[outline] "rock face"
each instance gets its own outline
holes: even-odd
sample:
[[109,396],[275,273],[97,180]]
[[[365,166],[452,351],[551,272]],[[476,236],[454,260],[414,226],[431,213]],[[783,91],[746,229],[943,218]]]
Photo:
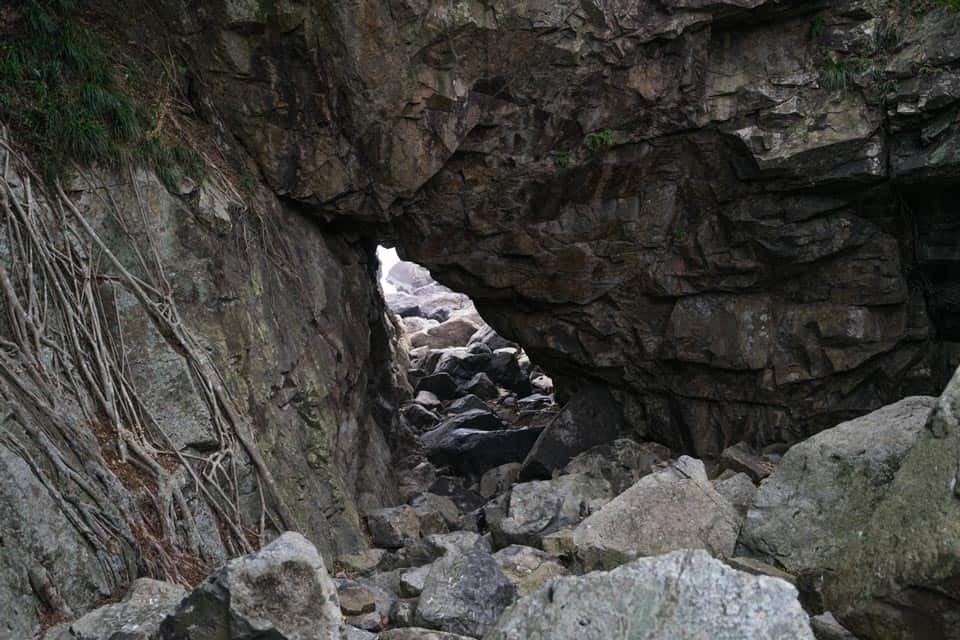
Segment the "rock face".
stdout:
[[890,482],[862,527],[862,534],[853,539],[832,567],[834,571],[824,588],[826,603],[840,621],[857,636],[871,640],[891,638],[909,640],[932,638],[956,639],[960,636],[960,514],[960,375],[958,371],[940,398],[895,471],[884,477]]
[[573,540],[574,551],[586,570],[612,568],[641,556],[657,555],[678,549],[705,549],[715,556],[724,557],[732,555],[741,524],[741,517],[732,505],[715,490],[708,481],[701,462],[687,458],[685,466],[678,466],[646,476],[586,519],[575,529]]
[[912,450],[937,399],[926,397],[911,397],[820,433],[790,449],[770,477],[763,483],[747,516],[741,538],[741,544],[795,574],[815,572],[821,574],[832,572],[849,552],[850,544],[861,536],[881,500],[891,492],[893,482],[905,456]]
[[172,615],[162,623],[160,640],[218,640],[223,637],[235,640],[254,640],[267,637],[283,640],[340,640],[342,618],[335,585],[327,573],[322,559],[315,548],[300,534],[286,533],[256,554],[236,559],[206,581],[186,598]]
[[[365,547],[358,512],[397,501],[391,446],[402,443],[391,409],[407,391],[396,346],[397,329],[385,313],[375,283],[373,248],[365,243],[328,233],[266,192],[258,192],[258,215],[252,214],[217,178],[172,194],[152,175],[137,171],[123,176],[91,172],[65,186],[79,216],[53,211],[36,191],[33,212],[49,231],[33,237],[51,252],[80,241],[76,268],[90,271],[98,285],[82,298],[96,300],[80,319],[56,315],[57,306],[48,306],[40,338],[64,349],[67,360],[56,364],[21,353],[1,366],[12,376],[0,381],[0,407],[7,418],[0,450],[0,535],[6,547],[0,562],[0,631],[31,638],[39,613],[74,617],[142,574],[172,579],[195,563],[219,564],[249,549],[225,522],[224,514],[248,531],[258,531],[262,501],[270,513],[265,521],[304,531],[328,557]],[[5,203],[24,195],[25,166],[4,150],[0,160],[7,168],[0,183]],[[90,351],[63,347],[59,326],[74,326],[102,340],[101,370]],[[15,260],[5,239],[0,265],[16,283],[43,272],[42,266]],[[152,467],[135,462],[157,450],[220,463],[195,462],[189,471],[171,454]],[[0,305],[8,314],[12,296],[29,295],[18,287],[4,292]],[[214,488],[194,481],[209,474],[228,498],[222,503]],[[25,224],[4,204],[4,224]],[[4,341],[15,340],[17,333],[6,324],[0,328]],[[162,556],[170,551],[190,557],[183,563]],[[71,377],[96,368],[104,378]],[[161,523],[152,519],[157,510],[171,518]]]
[[558,578],[510,608],[496,626],[485,636],[485,640],[608,640],[615,637],[630,640],[653,640],[664,638],[679,640],[765,638],[773,640],[813,640],[807,617],[797,599],[796,590],[786,582],[773,578],[753,576],[730,569],[704,552],[687,550],[674,552],[660,557],[640,559],[609,572],[597,572],[578,577]]

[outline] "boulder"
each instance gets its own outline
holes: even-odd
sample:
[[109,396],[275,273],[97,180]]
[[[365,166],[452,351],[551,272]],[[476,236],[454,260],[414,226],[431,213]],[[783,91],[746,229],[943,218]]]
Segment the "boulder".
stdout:
[[406,293],[411,294],[424,287],[431,285],[435,283],[428,270],[421,266],[415,263],[406,261],[400,261],[393,265],[384,278],[389,283],[394,286],[397,290]]
[[514,462],[502,465],[489,470],[482,475],[479,484],[479,489],[480,495],[487,499],[491,498],[506,491],[515,483],[518,478],[523,464]]
[[451,414],[458,414],[473,410],[478,410],[491,411],[490,406],[476,395],[468,394],[451,402],[446,409],[446,413]]
[[488,377],[486,373],[481,372],[476,374],[469,380],[461,385],[459,389],[462,394],[472,394],[482,399],[491,400],[496,399],[499,395],[499,390],[492,380]]
[[480,637],[495,623],[506,608],[513,603],[517,595],[516,588],[501,571],[496,561],[486,552],[470,551],[465,553],[448,553],[434,563],[426,579],[416,613],[417,623],[426,627],[469,636]]
[[615,567],[638,557],[657,555],[678,549],[703,549],[720,558],[732,556],[742,520],[733,506],[710,485],[701,462],[684,456],[672,467],[645,477],[584,520],[575,530],[573,543],[576,555],[586,570]]
[[495,431],[484,431],[473,429],[457,429],[450,431],[445,431],[441,438],[436,433],[425,441],[425,437],[442,429],[438,428],[420,437],[429,460],[439,466],[448,466],[461,475],[478,476],[490,469],[505,464],[524,460],[542,432],[542,427],[514,428]]
[[655,443],[640,443],[624,437],[610,443],[595,446],[576,456],[564,467],[563,472],[568,474],[583,473],[596,477],[606,479],[610,484],[615,494],[621,493],[642,477],[649,474],[657,467],[666,463],[670,457],[670,449]]
[[563,528],[574,526],[613,496],[609,483],[601,478],[593,478],[584,474],[575,474],[560,477],[554,480],[513,484],[509,493],[504,495],[503,516],[491,509],[487,516],[487,522],[496,544],[503,547],[512,544],[540,547],[543,536]]
[[409,598],[418,597],[421,593],[424,587],[427,576],[431,568],[430,564],[409,569],[403,572],[400,578],[400,595]]
[[376,603],[374,594],[370,589],[354,580],[337,580],[337,592],[341,611],[345,616],[352,617],[372,612],[376,610]]
[[516,586],[520,597],[528,595],[538,589],[549,580],[554,577],[566,575],[568,571],[554,557],[538,549],[526,546],[512,545],[495,553],[493,557],[506,577]]
[[741,442],[723,450],[720,460],[721,465],[726,468],[738,472],[746,473],[757,483],[770,475],[774,468],[773,464],[767,460],[746,443]]
[[449,348],[438,352],[440,354],[433,369],[433,373],[449,373],[459,384],[468,381],[475,375],[488,369],[494,354],[484,353],[474,353],[466,348]]
[[425,376],[419,380],[414,391],[418,394],[423,391],[428,391],[441,400],[449,400],[458,396],[457,382],[447,373],[441,372]]
[[469,345],[482,344],[488,347],[491,351],[503,348],[518,348],[517,344],[508,340],[497,334],[495,330],[488,325],[484,325],[477,330],[470,338],[468,342]]
[[[958,369],[899,463],[881,466],[883,458],[876,459],[883,474],[875,477],[883,494],[850,537],[845,535],[847,528],[840,528],[837,535],[846,539],[847,544],[831,566],[833,570],[825,581],[825,603],[837,619],[856,636],[869,640],[888,638],[919,640],[929,638],[955,639],[960,637],[960,469],[960,373]],[[928,404],[920,401],[918,407],[902,416],[898,431],[901,438],[908,439],[909,424]],[[862,447],[889,449],[892,443],[883,433],[882,424],[876,424],[877,435],[862,443]],[[851,520],[859,520],[862,500],[850,505]],[[786,463],[792,449],[780,463]]]
[[412,627],[415,623],[415,614],[417,603],[417,598],[400,598],[394,604],[393,608],[390,613],[390,618],[391,624],[401,627]]
[[366,522],[371,539],[376,546],[388,549],[398,548],[420,537],[420,527],[416,512],[412,507],[405,505],[395,507],[384,508],[371,511],[366,514]]
[[434,439],[442,437],[442,434],[448,433],[458,429],[489,430],[501,429],[506,426],[501,417],[488,409],[472,409],[456,414],[443,420],[435,429],[422,434],[421,439],[427,446]]
[[576,577],[560,577],[508,609],[494,628],[485,636],[485,640],[609,640],[614,639],[647,640],[742,640],[747,639],[782,640],[813,640],[807,616],[798,602],[796,590],[790,584],[774,578],[753,576],[731,569],[701,550],[682,550],[658,557],[639,559],[609,572],[596,572]]
[[403,317],[401,318],[404,331],[407,334],[413,334],[430,328],[439,325],[438,321],[414,316],[412,317]]
[[429,429],[435,426],[440,420],[439,416],[422,405],[415,402],[404,407],[400,412],[409,424],[421,430]]
[[424,390],[419,390],[414,398],[414,402],[422,406],[426,409],[433,411],[442,408],[443,404],[442,402],[436,394],[430,391]]
[[384,632],[379,635],[380,640],[471,640],[473,639],[461,635],[428,629],[412,627],[411,628],[395,629],[389,630]]
[[521,367],[519,362],[517,349],[502,348],[494,351],[485,371],[489,378],[498,385],[514,392],[521,396],[530,395],[532,388],[529,379]]
[[233,640],[255,640],[266,637],[282,640],[338,640],[343,620],[334,583],[327,573],[322,559],[310,542],[300,534],[287,532],[256,553],[232,560],[193,591],[161,625],[160,640],[217,640],[224,637]]
[[181,586],[145,578],[141,578],[133,582],[123,599],[117,603],[105,605],[90,612],[73,622],[60,625],[49,630],[45,636],[45,640],[112,640],[119,638],[126,640],[154,640],[159,632],[161,622],[174,611],[188,593]]
[[715,490],[730,502],[742,517],[746,517],[748,511],[754,504],[758,490],[751,477],[744,473],[737,473],[732,476],[713,483]]
[[437,473],[435,467],[429,462],[424,461],[417,464],[412,468],[404,469],[398,473],[399,489],[402,499],[406,500],[419,493],[427,492],[437,479]]
[[880,502],[892,489],[892,482],[905,457],[914,446],[936,399],[927,397],[910,397],[861,417],[841,424],[793,446],[784,456],[772,474],[763,482],[747,515],[739,543],[751,553],[796,575],[803,574],[814,582],[828,575],[851,552],[850,547],[865,531]]
[[463,478],[452,476],[439,476],[428,490],[432,493],[450,498],[461,513],[469,513],[481,507],[486,501],[480,494],[468,487]]
[[422,535],[445,533],[460,526],[461,515],[456,505],[449,497],[428,493],[424,493],[414,497],[409,504],[414,508],[418,518]]
[[334,564],[336,570],[345,570],[360,575],[367,575],[380,569],[387,551],[383,549],[372,548],[361,551],[355,554],[349,554],[338,558]]
[[608,389],[598,386],[589,386],[580,391],[548,425],[524,462],[524,468],[521,477],[525,479],[549,478],[555,470],[563,469],[573,457],[597,445],[609,443],[618,438],[625,429],[622,413]]
[[[337,579],[339,590],[344,584],[349,585],[349,589],[354,590],[363,594],[355,604],[366,604],[364,611],[346,618],[347,623],[362,630],[378,632],[391,622],[389,616],[398,598],[392,590],[374,578],[361,578],[355,581],[351,580]],[[372,600],[373,606],[369,607],[368,600]]]
[[424,346],[437,349],[449,347],[458,347],[466,345],[470,338],[476,331],[477,325],[469,320],[459,317],[453,317],[445,321],[413,334],[409,336],[409,342],[413,348]]

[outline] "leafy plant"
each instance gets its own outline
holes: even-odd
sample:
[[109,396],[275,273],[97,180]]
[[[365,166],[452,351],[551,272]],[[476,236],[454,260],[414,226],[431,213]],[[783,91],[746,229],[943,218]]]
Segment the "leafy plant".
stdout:
[[811,25],[810,34],[812,39],[817,40],[821,38],[824,35],[826,27],[826,18],[822,15],[818,15],[812,20]]
[[565,168],[569,165],[570,161],[570,155],[564,152],[560,152],[553,155],[553,162],[556,167],[561,168]]
[[591,153],[595,152],[604,147],[608,146],[612,143],[613,133],[611,129],[607,128],[600,131],[587,135],[584,141],[584,145]]
[[673,239],[678,242],[681,242],[687,238],[688,232],[685,227],[680,226],[673,230]]
[[934,4],[945,8],[951,11],[956,12],[960,12],[960,0],[932,0]]
[[129,163],[152,166],[166,186],[172,186],[177,171],[201,180],[206,169],[201,156],[194,151],[163,142],[146,110],[122,90],[116,76],[111,48],[76,17],[74,0],[12,0],[15,22],[0,43],[0,116],[8,120],[31,152],[48,182],[60,178],[73,163],[84,165],[99,164],[116,167]]
[[818,67],[821,87],[829,91],[846,91],[853,82],[854,78],[857,73],[866,69],[871,65],[871,61],[865,58],[855,57],[835,60],[826,55]]

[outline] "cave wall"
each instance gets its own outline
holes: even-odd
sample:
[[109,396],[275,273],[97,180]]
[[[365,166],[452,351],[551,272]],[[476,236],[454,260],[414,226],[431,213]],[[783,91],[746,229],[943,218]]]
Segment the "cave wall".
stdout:
[[[932,6],[852,0],[795,3],[770,0],[431,2],[424,0],[351,0],[304,2],[161,3],[154,11],[179,34],[195,65],[199,101],[214,107],[259,165],[270,188],[320,218],[392,236],[405,256],[427,266],[438,280],[470,295],[497,330],[519,341],[570,390],[586,378],[603,380],[621,390],[633,427],[680,449],[711,457],[732,441],[788,442],[904,395],[937,390],[953,362],[956,251],[952,182],[958,177],[959,17]],[[609,138],[588,149],[589,135],[608,130]]]
[[[28,350],[14,348],[17,311],[6,292],[0,302],[0,334],[3,338],[0,384],[0,637],[33,638],[38,623],[72,617],[115,594],[139,575],[194,582],[242,550],[172,452],[184,454],[197,474],[211,476],[227,495],[213,500],[230,513],[254,548],[284,527],[304,532],[331,563],[336,556],[367,548],[359,513],[398,501],[392,450],[401,449],[393,411],[409,393],[395,320],[385,311],[378,285],[375,245],[363,237],[328,232],[262,188],[245,199],[216,171],[201,187],[186,180],[172,192],[150,172],[84,171],[67,186],[65,195],[103,244],[101,248],[68,211],[51,205],[20,156],[2,150],[17,140],[3,137],[0,143],[4,232],[0,238],[0,268],[43,334],[38,364]],[[60,256],[77,255],[71,288],[91,287],[85,299],[92,315],[62,315],[49,270],[25,270],[17,255],[37,255],[37,246],[57,249]],[[221,386],[235,411],[237,428],[247,435],[270,471],[282,508],[258,478],[254,462],[232,432],[220,433],[213,413],[227,414],[226,403],[211,404],[202,386]],[[126,414],[115,425],[96,394],[131,397],[143,421],[132,422]],[[178,326],[218,374],[206,375],[172,332]],[[13,221],[23,214],[42,224],[47,236],[31,242]],[[141,284],[160,305],[145,304],[108,252]],[[55,346],[74,329],[82,357]],[[115,385],[101,385],[100,366],[114,368]],[[186,498],[182,504],[169,500],[174,487]],[[153,453],[145,459],[132,448],[136,444]],[[159,481],[147,465],[157,464],[164,480]],[[169,508],[169,527],[158,515]],[[13,201],[33,204],[16,211]],[[102,341],[91,331],[103,327]]]

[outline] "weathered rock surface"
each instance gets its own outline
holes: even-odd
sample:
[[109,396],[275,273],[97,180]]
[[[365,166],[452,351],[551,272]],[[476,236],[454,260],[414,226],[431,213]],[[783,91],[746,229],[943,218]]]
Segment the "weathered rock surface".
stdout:
[[415,509],[406,505],[379,509],[366,513],[367,526],[372,540],[376,546],[389,549],[402,547],[420,537],[420,523]]
[[496,517],[491,509],[486,517],[497,546],[507,546],[513,544],[540,547],[543,536],[563,528],[574,526],[612,497],[610,485],[606,480],[581,474],[574,474],[547,481],[538,481],[514,484],[504,498],[504,514]]
[[568,574],[566,568],[552,556],[538,549],[519,545],[512,545],[496,552],[493,556],[503,573],[516,587],[520,598],[531,594],[552,578]]
[[233,640],[253,640],[270,636],[279,640],[339,640],[342,618],[335,585],[327,573],[322,559],[316,550],[302,535],[287,532],[278,539],[255,554],[235,559],[193,591],[161,625],[161,640],[217,640],[224,637]]
[[681,460],[683,464],[646,476],[586,519],[574,531],[573,544],[575,554],[587,570],[615,567],[638,557],[656,555],[679,549],[705,549],[716,557],[732,556],[742,520],[732,505],[716,491],[707,480],[701,462],[687,458]]
[[497,621],[502,613],[517,597],[516,587],[501,571],[496,561],[486,552],[470,551],[465,553],[450,552],[433,564],[425,582],[416,613],[416,619],[424,626],[469,636],[480,637]]
[[88,613],[77,620],[50,629],[45,636],[45,640],[155,640],[162,621],[174,611],[188,593],[180,586],[143,578],[134,582],[121,602],[103,606]]
[[585,473],[595,477],[604,478],[611,484],[614,494],[620,494],[642,477],[649,474],[659,465],[665,464],[670,459],[670,451],[661,445],[654,443],[638,443],[633,440],[622,438],[606,444],[596,446],[576,456],[562,469],[567,474]]
[[890,638],[916,640],[927,638],[960,638],[960,530],[960,373],[959,369],[943,393],[896,470],[888,468],[886,490],[862,525],[860,531],[834,563],[824,589],[827,608],[856,636],[872,640]]
[[609,572],[595,572],[583,576],[559,578],[512,606],[486,636],[484,640],[609,640],[613,638],[636,640],[655,640],[666,638],[673,640],[741,640],[745,638],[763,638],[773,640],[813,640],[807,617],[797,599],[796,590],[787,583],[773,578],[753,576],[730,569],[703,551],[686,550],[638,560]]
[[413,627],[415,628],[394,629],[383,632],[379,635],[380,640],[471,640],[468,637],[452,633]]
[[796,574],[830,574],[849,552],[850,545],[862,535],[882,499],[893,490],[892,484],[904,458],[915,444],[937,399],[926,397],[911,397],[820,433],[793,447],[786,453],[771,476],[763,482],[745,522],[740,542],[747,548]]
[[749,510],[755,504],[758,489],[751,478],[745,473],[737,473],[731,477],[715,482],[714,489],[730,503],[737,510],[741,517],[745,518]]

